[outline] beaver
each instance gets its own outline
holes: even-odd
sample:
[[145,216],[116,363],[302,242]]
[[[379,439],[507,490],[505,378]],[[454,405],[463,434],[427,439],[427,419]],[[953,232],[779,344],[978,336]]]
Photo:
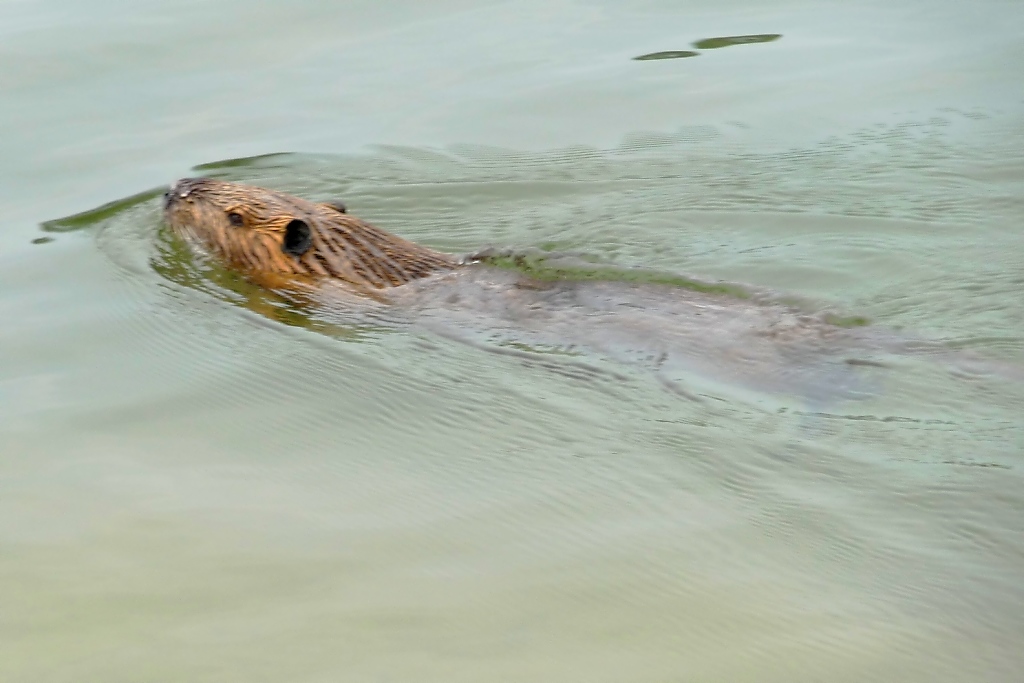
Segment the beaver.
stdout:
[[316,203],[273,190],[207,178],[184,178],[175,183],[165,195],[165,217],[171,228],[185,238],[199,243],[231,266],[247,273],[262,282],[273,282],[279,286],[328,278],[349,284],[356,290],[386,289],[457,267],[458,259],[383,231],[349,214],[342,202]]
[[787,300],[751,289],[739,291],[687,286],[608,279],[546,281],[512,269],[494,267],[478,255],[461,257],[437,251],[381,230],[347,213],[344,204],[313,202],[268,189],[207,178],[180,179],[165,195],[165,219],[175,233],[199,244],[257,283],[284,292],[301,292],[302,303],[314,302],[319,312],[347,323],[350,312],[383,311],[392,323],[399,318],[442,335],[501,353],[519,353],[513,349],[567,349],[571,356],[584,349],[612,359],[636,359],[653,366],[667,386],[679,390],[679,383],[666,374],[671,368],[771,392],[796,393],[820,401],[822,394],[844,398],[858,397],[865,384],[860,374],[885,365],[874,358],[909,351],[905,341],[875,328],[838,324],[830,312],[808,313]]

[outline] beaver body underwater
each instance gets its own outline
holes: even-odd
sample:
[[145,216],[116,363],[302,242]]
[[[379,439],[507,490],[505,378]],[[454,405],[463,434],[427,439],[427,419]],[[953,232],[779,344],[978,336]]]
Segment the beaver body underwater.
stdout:
[[280,290],[301,290],[305,301],[315,303],[320,317],[335,314],[350,323],[352,309],[375,310],[375,315],[412,324],[495,351],[518,353],[522,349],[590,352],[617,360],[638,361],[653,368],[666,385],[681,390],[680,375],[689,385],[694,375],[774,393],[795,393],[811,399],[857,398],[868,384],[864,375],[883,365],[876,358],[900,351],[906,341],[874,328],[837,326],[827,313],[810,314],[748,289],[746,297],[716,290],[624,281],[537,279],[523,273],[439,252],[390,234],[346,213],[343,206],[309,201],[275,191],[234,183],[202,178],[179,180],[165,196],[165,218],[174,232],[199,245],[260,284]]

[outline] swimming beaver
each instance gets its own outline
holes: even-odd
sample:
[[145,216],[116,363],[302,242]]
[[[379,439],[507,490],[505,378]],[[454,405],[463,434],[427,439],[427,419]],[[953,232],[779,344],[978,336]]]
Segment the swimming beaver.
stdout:
[[300,279],[335,278],[349,283],[358,289],[394,287],[457,265],[455,258],[384,232],[347,213],[344,205],[312,202],[272,190],[205,178],[186,178],[178,181],[165,195],[165,214],[170,227],[183,236],[199,242],[232,266],[257,275],[296,276]]
[[282,288],[302,288],[323,313],[344,317],[355,308],[366,311],[364,297],[354,302],[346,296],[353,292],[368,295],[372,305],[383,304],[388,323],[416,323],[435,332],[493,350],[538,349],[589,350],[615,359],[637,360],[654,368],[666,383],[678,388],[664,373],[673,369],[760,389],[816,397],[857,396],[865,385],[860,373],[880,364],[871,357],[906,351],[905,343],[882,330],[837,326],[827,313],[808,314],[769,296],[736,296],[720,291],[621,281],[542,281],[519,272],[492,267],[433,250],[388,233],[350,215],[338,204],[316,203],[271,190],[205,178],[180,179],[165,195],[165,218],[175,232],[201,245],[261,284]]

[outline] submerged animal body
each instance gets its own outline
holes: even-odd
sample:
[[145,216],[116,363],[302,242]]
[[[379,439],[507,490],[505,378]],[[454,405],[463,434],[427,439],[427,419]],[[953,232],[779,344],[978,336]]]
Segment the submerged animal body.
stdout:
[[[693,372],[714,380],[774,392],[851,397],[864,387],[862,371],[876,364],[874,352],[885,353],[883,338],[869,331],[833,325],[825,315],[810,315],[766,297],[746,296],[659,284],[593,280],[585,281],[545,280],[432,250],[383,231],[347,214],[340,205],[316,203],[271,190],[202,178],[180,180],[165,196],[165,217],[172,229],[263,284],[281,288],[299,288],[327,314],[365,305],[389,311],[385,315],[495,350],[511,352],[524,348],[590,351],[613,359],[638,361],[654,368],[663,379]],[[354,303],[352,293],[369,295],[369,303]]]

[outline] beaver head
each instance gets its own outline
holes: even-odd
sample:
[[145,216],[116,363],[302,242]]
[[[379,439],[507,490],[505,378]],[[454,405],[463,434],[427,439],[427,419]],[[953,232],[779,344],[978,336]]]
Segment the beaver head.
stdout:
[[454,258],[382,231],[346,213],[343,205],[313,202],[268,189],[205,178],[186,178],[175,183],[165,195],[165,217],[171,228],[181,236],[199,243],[232,266],[255,274],[339,279],[363,287],[381,288],[400,285],[436,272],[453,268],[457,262]]

